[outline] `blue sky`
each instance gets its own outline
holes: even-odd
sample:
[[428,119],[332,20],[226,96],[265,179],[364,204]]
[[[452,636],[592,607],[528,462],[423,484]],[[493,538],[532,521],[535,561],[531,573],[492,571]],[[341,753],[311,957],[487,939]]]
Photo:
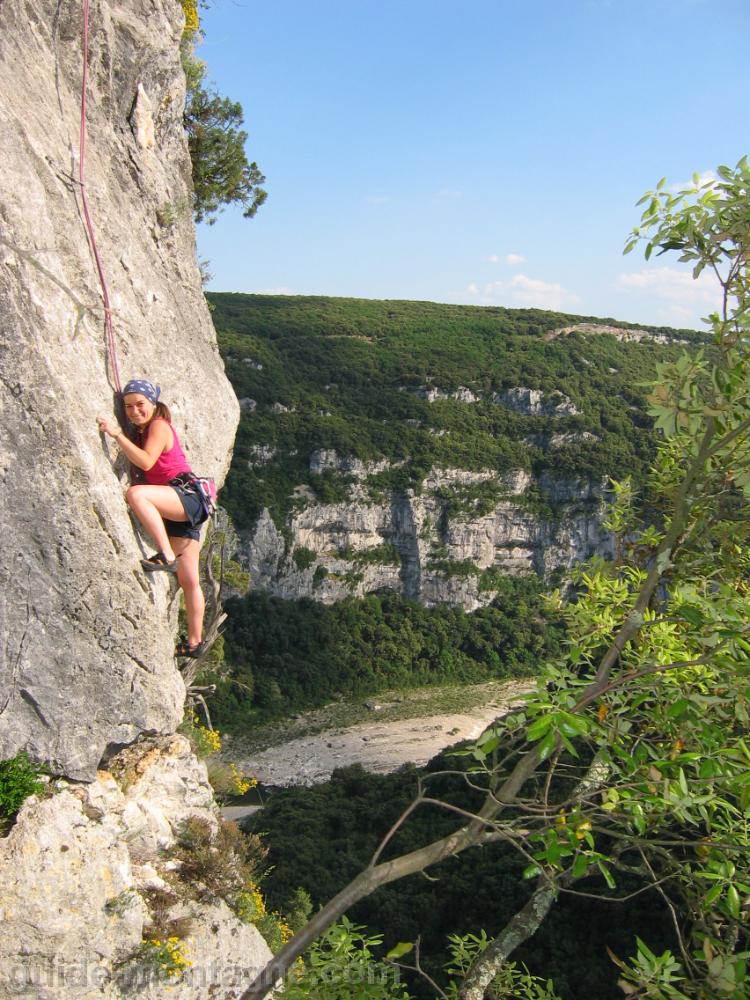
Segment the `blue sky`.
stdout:
[[750,58],[750,1],[742,0],[366,0],[213,0],[201,16],[205,39],[198,52],[219,91],[244,105],[248,155],[265,172],[268,199],[253,221],[228,208],[213,226],[198,227],[199,257],[209,259],[213,290],[412,299],[518,307],[534,306],[658,325],[696,326],[717,300],[708,275],[698,284],[669,257],[646,264],[638,253],[622,257],[624,239],[639,218],[634,202],[663,176],[676,185],[750,152]]

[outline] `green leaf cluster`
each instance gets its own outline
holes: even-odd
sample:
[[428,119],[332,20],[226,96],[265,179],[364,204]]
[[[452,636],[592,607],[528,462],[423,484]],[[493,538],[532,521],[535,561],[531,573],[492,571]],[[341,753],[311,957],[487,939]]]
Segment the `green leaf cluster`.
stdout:
[[23,803],[29,796],[42,792],[46,786],[40,776],[46,772],[43,767],[31,761],[27,754],[22,751],[12,758],[0,761],[0,832],[4,832],[12,823]]
[[303,967],[294,969],[284,985],[284,997],[290,1000],[309,1000],[315,996],[329,1000],[350,1000],[355,997],[365,1000],[410,1000],[401,983],[398,970],[377,957],[375,951],[382,942],[382,935],[368,933],[365,928],[344,917],[329,929],[313,945],[306,957]]

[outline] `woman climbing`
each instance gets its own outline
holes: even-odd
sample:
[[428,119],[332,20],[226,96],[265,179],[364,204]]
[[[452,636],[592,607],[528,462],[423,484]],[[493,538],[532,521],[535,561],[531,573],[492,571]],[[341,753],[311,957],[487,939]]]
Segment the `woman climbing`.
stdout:
[[124,433],[115,421],[103,416],[96,417],[100,431],[114,438],[135,469],[141,482],[130,486],[126,494],[126,501],[157,546],[156,554],[140,561],[147,572],[163,571],[175,574],[184,594],[188,631],[187,640],[177,644],[176,655],[194,657],[201,655],[204,649],[202,634],[205,605],[199,574],[200,526],[207,515],[193,481],[193,475],[171,423],[171,415],[166,405],[159,400],[160,388],[144,378],[128,381],[123,390],[123,403],[126,416],[134,430],[134,440]]

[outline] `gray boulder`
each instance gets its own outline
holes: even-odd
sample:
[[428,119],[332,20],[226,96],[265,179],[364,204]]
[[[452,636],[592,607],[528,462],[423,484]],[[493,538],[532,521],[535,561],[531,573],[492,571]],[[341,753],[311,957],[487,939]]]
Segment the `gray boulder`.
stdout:
[[[9,836],[0,839],[0,996],[45,1000],[122,1000],[127,997],[175,1000],[232,1000],[240,995],[272,956],[256,926],[240,922],[221,898],[191,898],[191,886],[182,875],[174,847],[182,820],[193,817],[215,828],[219,823],[203,763],[195,759],[186,740],[179,736],[148,740],[112,760],[119,777],[101,770],[91,784],[76,787],[62,780],[53,795],[27,799]],[[153,893],[161,894],[162,920],[182,922],[180,949],[191,965],[174,979],[159,977],[159,969],[141,958],[144,934],[156,918]]]

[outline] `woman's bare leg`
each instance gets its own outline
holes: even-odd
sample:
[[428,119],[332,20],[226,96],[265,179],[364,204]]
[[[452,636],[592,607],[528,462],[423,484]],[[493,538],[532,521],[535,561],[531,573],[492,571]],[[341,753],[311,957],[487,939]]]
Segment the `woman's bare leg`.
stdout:
[[176,554],[167,534],[163,518],[167,518],[174,521],[183,521],[187,520],[183,506],[176,491],[171,486],[134,485],[127,490],[126,499],[139,521],[151,536],[157,548],[170,563],[175,559]]
[[203,630],[203,621],[205,609],[205,600],[200,584],[199,564],[200,542],[192,539],[172,537],[170,541],[175,553],[180,557],[178,562],[177,577],[178,582],[182,589],[184,594],[188,633],[188,644],[192,647],[201,642]]

